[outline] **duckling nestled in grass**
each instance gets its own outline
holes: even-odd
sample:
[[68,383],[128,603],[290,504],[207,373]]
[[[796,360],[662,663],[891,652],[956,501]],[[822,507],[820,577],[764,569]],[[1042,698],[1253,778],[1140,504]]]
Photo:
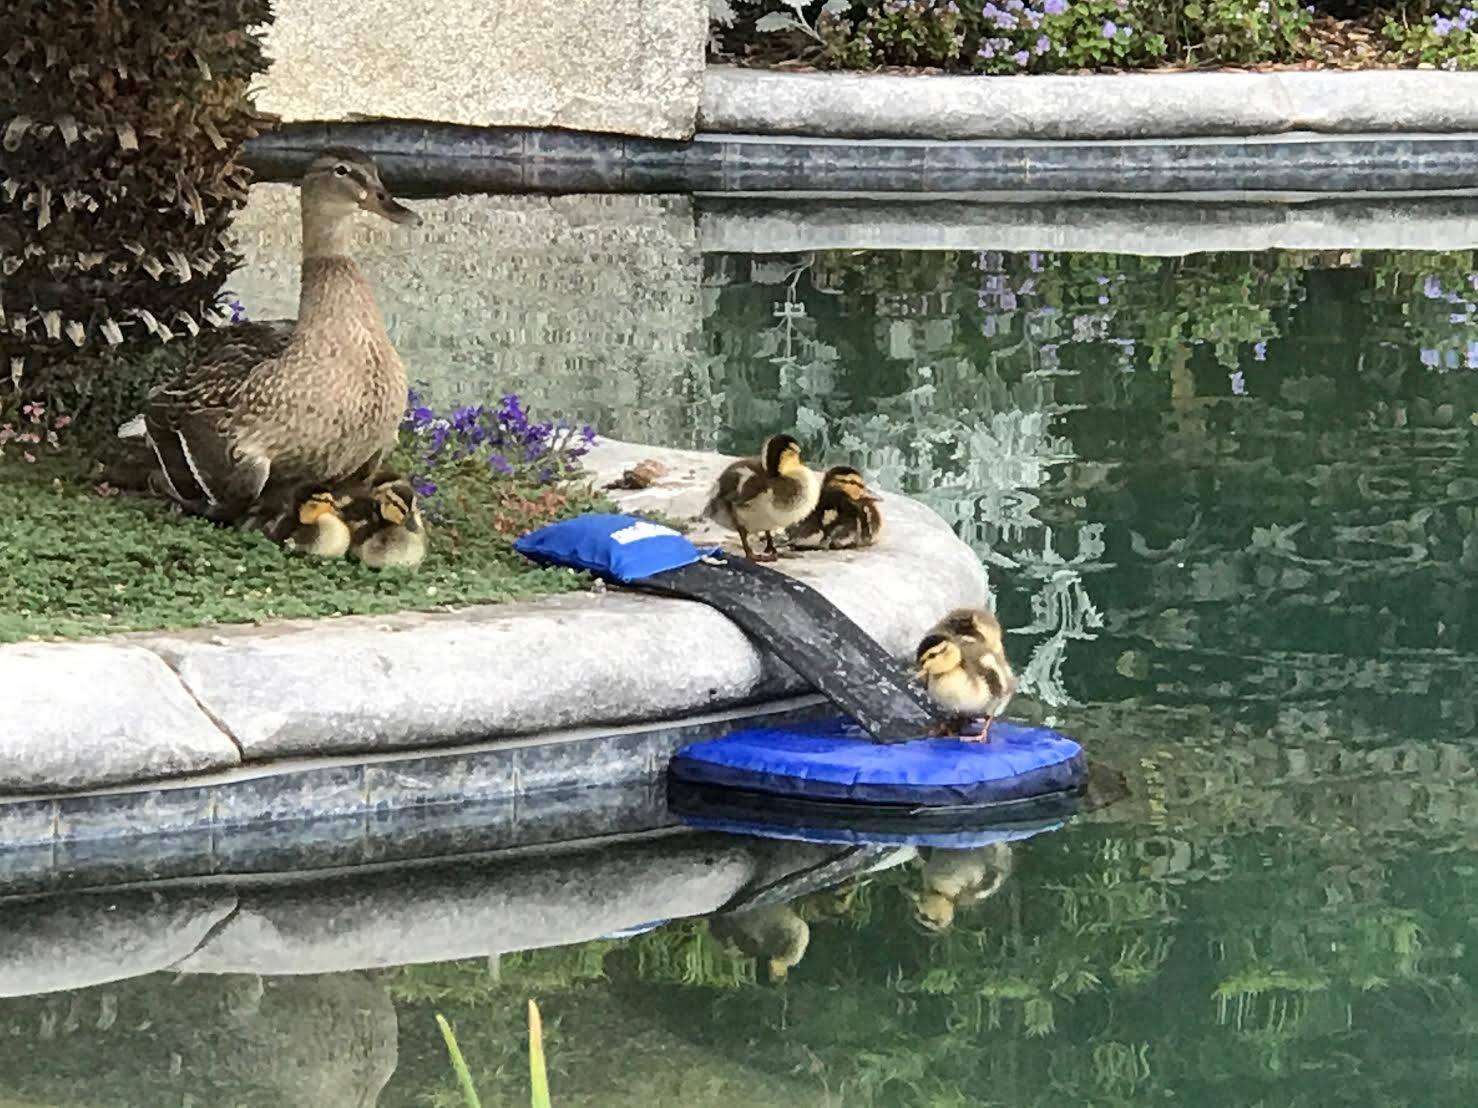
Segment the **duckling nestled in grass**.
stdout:
[[[963,608],[952,611],[939,621],[919,643],[916,653],[918,676],[932,699],[950,717],[942,726],[943,733],[988,741],[990,722],[1004,711],[1016,693],[1018,681],[1004,650],[1001,626],[993,614],[982,609]],[[970,734],[971,724],[984,720],[977,734]]]
[[[746,557],[754,561],[775,561],[778,557],[773,534],[805,519],[816,507],[820,491],[820,477],[803,464],[799,442],[789,434],[779,434],[766,440],[759,455],[734,462],[721,473],[702,516],[738,533]],[[763,533],[766,540],[766,551],[757,557],[752,550],[749,539],[753,533]]]
[[352,537],[349,554],[371,569],[406,569],[415,567],[423,560],[426,552],[426,531],[414,488],[404,479],[392,478],[378,482],[367,496],[356,497],[347,510]]
[[324,558],[335,558],[344,556],[351,546],[351,529],[341,513],[342,503],[330,489],[319,487],[312,490],[299,502],[296,513],[296,525],[282,541],[285,549]]
[[816,508],[804,519],[790,528],[788,534],[793,543],[813,544],[821,548],[836,550],[872,546],[877,540],[882,527],[882,516],[877,500],[868,489],[861,473],[851,466],[833,466],[824,475]]

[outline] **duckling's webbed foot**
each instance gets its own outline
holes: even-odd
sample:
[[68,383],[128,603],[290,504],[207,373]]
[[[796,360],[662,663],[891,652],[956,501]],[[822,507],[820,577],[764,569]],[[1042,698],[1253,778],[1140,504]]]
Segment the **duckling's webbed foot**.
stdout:
[[958,733],[962,741],[986,743],[990,741],[990,727],[994,719],[991,715],[963,721]]

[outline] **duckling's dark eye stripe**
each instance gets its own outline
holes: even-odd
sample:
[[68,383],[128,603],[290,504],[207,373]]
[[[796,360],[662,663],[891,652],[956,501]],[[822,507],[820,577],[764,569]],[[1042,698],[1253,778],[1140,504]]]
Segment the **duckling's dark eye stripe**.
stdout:
[[363,171],[353,167],[348,167],[348,176],[358,184],[368,190],[372,187],[367,176]]

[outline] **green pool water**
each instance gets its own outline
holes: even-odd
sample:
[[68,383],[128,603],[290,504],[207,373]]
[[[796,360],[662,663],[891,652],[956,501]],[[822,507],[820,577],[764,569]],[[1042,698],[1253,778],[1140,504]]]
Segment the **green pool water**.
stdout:
[[[632,438],[665,428],[669,444],[746,451],[772,430],[796,428],[816,462],[852,461],[880,485],[925,499],[981,554],[1024,688],[1015,714],[1061,727],[1128,776],[1131,797],[1024,843],[962,855],[924,854],[780,910],[784,927],[810,929],[804,955],[781,981],[703,920],[679,920],[638,936],[453,963],[261,980],[164,973],[73,992],[0,1000],[0,1105],[461,1104],[433,1015],[452,1020],[485,1104],[526,1104],[525,1000],[542,1004],[555,1105],[1468,1105],[1478,1102],[1478,795],[1474,664],[1478,659],[1478,264],[1471,255],[1207,254],[1172,260],[1100,255],[863,252],[690,258],[689,280],[637,307],[608,289],[602,341],[630,352],[621,335],[670,335],[603,376],[599,359],[564,376],[429,301],[419,325],[471,337],[445,360],[414,346],[411,366],[455,389],[487,367],[444,376],[489,349],[488,380]],[[964,880],[983,889],[942,931],[923,924],[928,890]],[[504,306],[499,334],[548,351],[561,321]]]

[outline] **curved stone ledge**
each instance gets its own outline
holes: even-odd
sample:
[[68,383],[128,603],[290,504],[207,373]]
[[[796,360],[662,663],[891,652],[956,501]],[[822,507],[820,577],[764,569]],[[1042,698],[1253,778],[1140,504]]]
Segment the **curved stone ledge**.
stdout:
[[699,129],[714,133],[789,134],[855,138],[1008,139],[1120,139],[1273,134],[1295,131],[1341,134],[1384,132],[1448,133],[1478,131],[1478,74],[1423,71],[1141,73],[1108,75],[974,76],[911,76],[880,74],[789,72],[710,65],[704,76]]
[[[71,801],[0,800],[0,842],[37,844],[120,833],[157,833],[446,801],[460,789],[486,797],[582,784],[585,769],[599,783],[657,771],[687,718],[804,690],[797,676],[706,605],[601,589],[526,603],[451,611],[218,628],[81,644],[0,647],[0,686],[7,690],[0,727],[0,790],[68,792],[145,779],[169,781],[170,788],[130,788],[75,810]],[[887,528],[878,547],[859,552],[813,552],[781,563],[784,569],[815,587],[894,654],[903,657],[943,610],[984,601],[984,567],[937,514],[904,496],[883,496]],[[651,490],[617,495],[624,507],[694,517],[726,457],[607,441],[587,459],[594,481],[603,486],[640,458],[658,457],[672,472]],[[402,761],[366,764],[390,753],[484,742],[522,736],[494,758],[434,769]],[[269,770],[223,791],[190,775],[233,766],[240,758]],[[667,729],[556,735],[552,731],[674,719]],[[284,759],[315,758],[295,769]]]
[[27,643],[0,648],[0,772],[0,791],[63,791],[149,778],[170,777],[222,769],[240,763],[240,750],[200,708],[161,658],[137,646],[113,643]]

